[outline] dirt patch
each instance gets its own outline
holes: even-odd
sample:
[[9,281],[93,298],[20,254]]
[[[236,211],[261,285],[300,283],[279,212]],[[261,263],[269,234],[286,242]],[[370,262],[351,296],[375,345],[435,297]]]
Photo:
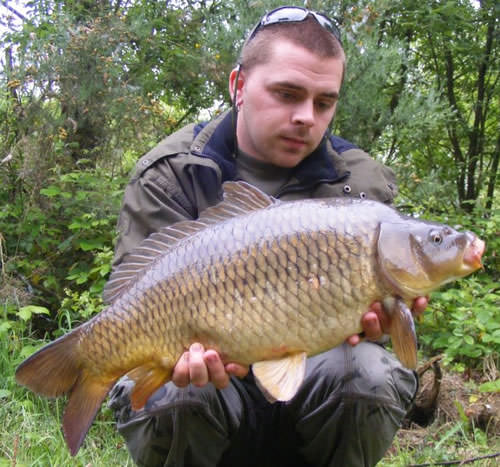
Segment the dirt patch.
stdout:
[[436,416],[437,420],[442,423],[458,421],[466,416],[473,425],[482,429],[487,435],[500,436],[500,393],[481,393],[477,388],[479,384],[486,381],[481,379],[455,373],[444,373],[438,398]]
[[482,373],[469,371],[462,374],[446,371],[441,368],[439,356],[418,368],[417,373],[419,374],[420,386],[415,402],[415,406],[409,413],[405,423],[407,428],[414,424],[423,427],[427,426],[434,422],[442,424],[446,423],[469,420],[474,427],[479,427],[488,434],[495,436],[500,436],[500,393],[485,393],[478,390],[479,385],[489,379],[494,379],[498,377],[496,370]]
[[[414,451],[422,451],[436,446],[442,443],[444,438],[461,426],[470,433],[474,432],[469,428],[480,428],[492,445],[497,446],[500,439],[500,393],[482,393],[477,389],[481,383],[498,377],[497,370],[485,372],[468,372],[461,374],[443,370],[438,357],[423,365],[418,368],[420,384],[419,390],[415,401],[415,408],[410,411],[389,452],[394,455],[400,450]],[[463,445],[464,452],[459,457],[463,459],[472,456]],[[496,459],[485,461],[487,465],[498,465]]]

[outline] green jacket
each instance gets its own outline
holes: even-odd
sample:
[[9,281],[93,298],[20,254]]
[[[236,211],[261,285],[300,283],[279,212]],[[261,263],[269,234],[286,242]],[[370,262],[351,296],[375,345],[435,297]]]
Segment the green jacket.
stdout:
[[[197,218],[200,212],[221,199],[221,186],[224,181],[238,179],[234,155],[234,133],[231,114],[229,110],[207,124],[191,124],[167,137],[138,161],[133,175],[126,189],[118,224],[119,235],[115,252],[114,266],[118,265],[126,254],[152,233],[167,225],[183,220]],[[314,152],[293,169],[292,177],[279,192],[270,194],[285,200],[342,196],[368,198],[391,204],[397,192],[395,177],[392,170],[377,162],[354,145],[338,137],[325,135],[324,139]]]

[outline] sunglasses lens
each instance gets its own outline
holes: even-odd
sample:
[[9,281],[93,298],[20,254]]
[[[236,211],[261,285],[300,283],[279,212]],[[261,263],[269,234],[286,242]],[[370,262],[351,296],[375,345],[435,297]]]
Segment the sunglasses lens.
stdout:
[[261,26],[263,26],[280,22],[296,22],[303,21],[309,13],[308,11],[299,7],[283,7],[269,13],[265,16],[261,22]]
[[270,12],[262,18],[261,22],[256,26],[249,37],[249,41],[253,37],[260,28],[265,26],[282,22],[300,22],[306,19],[309,14],[312,14],[321,26],[328,31],[341,43],[340,32],[338,28],[327,16],[299,7],[282,7]]
[[340,31],[338,27],[327,17],[324,15],[319,13],[311,12],[314,16],[320,25],[325,29],[329,31],[341,42],[340,35]]

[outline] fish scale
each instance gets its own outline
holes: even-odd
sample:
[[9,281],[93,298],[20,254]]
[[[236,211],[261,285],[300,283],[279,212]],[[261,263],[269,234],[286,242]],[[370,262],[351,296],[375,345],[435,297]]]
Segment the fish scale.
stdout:
[[[351,306],[354,302],[350,293],[352,265],[329,262],[329,256],[345,257],[348,251],[359,254],[360,244],[338,229],[333,234],[317,235],[311,220],[303,221],[302,212],[295,214],[291,222],[275,218],[275,224],[264,233],[264,241],[254,234],[259,231],[258,220],[248,218],[247,224],[257,226],[252,237],[247,234],[246,224],[240,225],[237,231],[229,225],[229,234],[219,229],[211,233],[213,237],[228,236],[236,247],[229,251],[223,248],[228,244],[224,240],[217,242],[205,236],[196,245],[196,239],[176,253],[176,260],[166,256],[153,272],[144,276],[133,295],[143,292],[144,300],[140,314],[131,312],[134,321],[128,327],[141,329],[149,339],[149,345],[141,345],[146,357],[154,354],[164,341],[178,344],[167,348],[169,355],[179,355],[194,338],[226,355],[230,354],[237,362],[248,363],[260,359],[267,349],[252,353],[252,348],[277,347],[283,330],[272,325],[276,323],[289,330],[285,337],[298,336],[293,347],[302,345],[307,334],[317,326],[334,325],[340,321],[332,318],[341,305]],[[217,332],[217,310],[221,312],[233,307],[232,316],[259,314],[259,321],[235,319],[229,331],[222,325]],[[248,328],[248,344],[241,352],[225,350],[219,343],[232,340],[234,335],[243,333]],[[183,326],[182,319],[189,321],[199,319],[196,332],[186,332],[182,339],[169,335],[169,331]],[[207,243],[215,246],[209,255],[213,263],[199,265],[193,259]],[[252,296],[260,296],[261,309],[256,311],[253,302],[245,299],[248,284],[253,284]],[[323,265],[318,276],[329,279],[316,290],[310,283],[312,274],[318,275],[317,269],[319,264]],[[108,356],[106,346],[93,347],[93,361]],[[316,348],[305,347],[305,351],[316,353],[327,348],[329,343],[316,342]],[[247,269],[242,257],[256,257],[256,264]],[[154,310],[158,310],[158,316],[177,317],[180,322],[155,319]],[[257,333],[261,325],[267,325],[268,333],[264,336]],[[203,303],[211,311],[205,315],[196,313],[199,308],[203,309]],[[372,294],[361,305],[364,309],[376,295]],[[340,325],[354,328],[350,320],[344,320]],[[274,316],[279,309],[284,320],[276,320]],[[245,306],[233,308],[238,298]],[[196,264],[176,271],[181,264]],[[338,220],[334,217],[329,219],[332,225],[339,224]],[[319,315],[329,317],[324,323],[318,320]],[[283,227],[293,230],[291,234],[282,233]],[[365,261],[371,264],[374,259],[368,254]],[[205,288],[209,293],[201,301],[202,293]],[[309,224],[306,231],[298,232],[305,224]],[[297,310],[295,314],[285,313],[291,308]],[[218,280],[221,270],[226,281]],[[324,251],[326,246],[321,261],[316,252]],[[344,225],[346,231],[352,231],[351,225]],[[115,314],[114,307],[110,307],[109,314]],[[135,309],[133,299],[128,308]],[[289,211],[281,214],[285,218],[290,215]],[[266,218],[259,220],[266,226]],[[125,308],[120,302],[115,307]],[[155,287],[157,277],[162,278]],[[352,332],[359,329],[358,322]],[[310,213],[304,210],[304,218]],[[332,310],[328,315],[324,308]],[[172,313],[180,309],[183,313]],[[162,279],[172,275],[170,280]],[[100,321],[106,323],[106,316]],[[327,326],[324,335],[329,334]],[[286,293],[278,294],[279,289]],[[161,290],[161,295],[154,291]]]
[[[339,199],[307,200],[286,203],[275,200],[244,182],[224,183],[224,202],[205,211],[197,221],[183,221],[152,235],[127,257],[122,265],[112,274],[104,292],[104,298],[111,305],[94,318],[40,350],[21,364],[16,372],[17,381],[44,395],[71,394],[62,420],[65,438],[72,454],[77,452],[103,399],[119,377],[126,374],[136,382],[130,397],[133,410],[142,407],[153,392],[170,379],[175,363],[194,341],[217,351],[225,363],[252,364],[257,383],[269,400],[289,400],[297,391],[304,376],[306,355],[313,355],[338,345],[351,335],[361,331],[360,318],[374,301],[383,301],[392,317],[391,334],[395,351],[407,366],[416,366],[416,342],[408,305],[415,296],[425,295],[443,283],[470,273],[479,267],[484,244],[471,233],[459,233],[448,227],[405,217],[386,205],[371,201]],[[436,234],[442,238],[442,245],[435,245]]]

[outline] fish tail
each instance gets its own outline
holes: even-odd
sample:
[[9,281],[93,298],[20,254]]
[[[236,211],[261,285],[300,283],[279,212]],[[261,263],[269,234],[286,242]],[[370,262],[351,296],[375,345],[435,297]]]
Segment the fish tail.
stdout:
[[91,376],[85,371],[82,371],[70,394],[68,403],[63,416],[63,430],[65,439],[72,456],[76,455],[99,409],[105,398],[115,381],[107,382]]
[[391,316],[391,323],[390,332],[392,344],[395,354],[404,366],[410,369],[415,369],[417,365],[417,341],[414,323],[412,313],[406,304],[400,299],[392,299],[388,300],[384,300],[384,306]]
[[72,455],[77,453],[99,408],[114,382],[105,382],[88,373],[81,363],[78,351],[78,345],[81,335],[81,326],[42,348],[20,364],[16,371],[15,377],[18,383],[27,387],[36,393],[49,397],[57,397],[64,394],[69,394],[69,400],[63,416],[63,430],[66,441]]
[[80,336],[81,328],[77,328],[72,332],[63,336],[39,350],[20,364],[16,371],[15,376],[17,382],[27,387],[36,393],[49,397],[57,397],[67,393],[71,390],[78,378],[80,371],[80,364],[78,356],[77,347]]

